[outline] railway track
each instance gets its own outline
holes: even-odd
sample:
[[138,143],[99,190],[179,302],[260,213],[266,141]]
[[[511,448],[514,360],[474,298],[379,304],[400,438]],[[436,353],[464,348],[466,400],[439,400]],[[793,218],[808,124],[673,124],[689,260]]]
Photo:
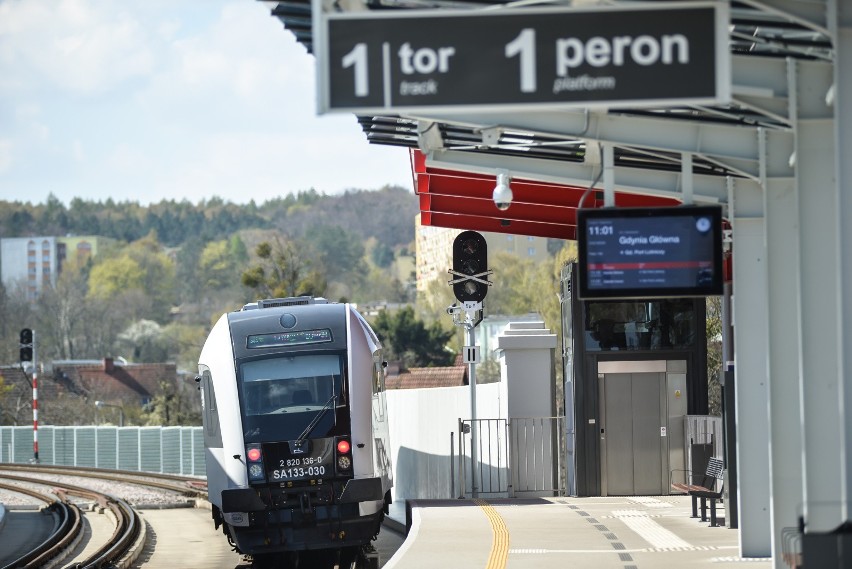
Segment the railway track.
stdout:
[[176,475],[97,468],[51,465],[9,464],[1,464],[0,471],[38,472],[59,475],[75,476],[122,482],[134,483],[184,494],[189,497],[207,498],[207,482],[203,479]]
[[4,483],[0,483],[0,489],[30,496],[46,504],[46,508],[54,518],[54,529],[46,539],[27,552],[3,566],[3,569],[8,569],[24,567],[45,567],[56,558],[61,556],[61,553],[74,545],[81,534],[83,526],[81,512],[75,504],[68,503],[49,495],[38,492],[27,488]]
[[[71,501],[70,495],[90,502],[112,520],[113,529],[111,535],[95,546],[87,549],[82,559],[75,559],[73,569],[92,569],[118,566],[119,561],[141,548],[145,540],[145,525],[137,511],[124,500],[110,494],[58,480],[45,480],[2,472],[0,479],[21,483],[16,485],[5,483],[0,487],[10,492],[28,495],[44,503],[55,519],[54,529],[47,538],[23,555],[2,565],[3,569],[58,567],[73,553],[81,536],[83,524],[79,507]],[[102,478],[99,473],[88,473],[80,469],[66,470],[59,468],[46,468],[39,466],[3,465],[3,470],[44,473],[48,470],[52,478],[68,475]],[[123,477],[118,473],[109,474],[106,479],[153,486],[162,489],[186,491],[186,487],[159,482],[143,481],[142,477],[134,476]],[[31,486],[48,486],[56,498],[32,489]]]
[[[10,521],[0,534],[5,547],[0,547],[0,569],[25,568],[63,569],[120,567],[125,568],[162,569],[183,566],[199,569],[247,569],[295,567],[317,569],[371,568],[380,566],[373,554],[354,550],[311,554],[299,560],[282,560],[242,558],[230,549],[224,536],[210,524],[209,506],[206,500],[206,481],[198,478],[130,471],[44,465],[0,464],[0,494],[13,492],[25,494],[40,502],[41,511],[50,515],[46,520],[32,511],[32,505],[26,505],[23,499],[12,499],[13,509]],[[26,546],[30,548],[11,559],[5,545],[26,530],[16,530],[16,521],[27,517],[30,524],[50,525],[39,534],[40,543],[36,544],[35,530],[29,530]],[[398,545],[381,545],[390,538],[383,535],[377,545],[384,559],[389,558]],[[162,496],[162,503],[150,503],[146,497],[152,494]],[[143,487],[138,493],[125,488],[138,486]],[[89,487],[88,479],[93,487],[102,487],[98,492]]]

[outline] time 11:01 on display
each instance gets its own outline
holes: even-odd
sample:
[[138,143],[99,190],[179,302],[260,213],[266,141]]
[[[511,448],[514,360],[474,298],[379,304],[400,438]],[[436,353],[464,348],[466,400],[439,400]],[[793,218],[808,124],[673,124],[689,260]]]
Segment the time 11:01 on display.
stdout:
[[613,235],[613,225],[589,225],[588,229],[590,236],[607,235]]

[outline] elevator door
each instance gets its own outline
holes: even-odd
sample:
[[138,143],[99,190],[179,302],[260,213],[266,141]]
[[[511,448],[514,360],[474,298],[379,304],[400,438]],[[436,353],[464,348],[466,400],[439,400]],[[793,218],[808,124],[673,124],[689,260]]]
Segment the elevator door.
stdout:
[[602,457],[605,462],[602,469],[602,489],[604,495],[663,495],[663,445],[661,441],[661,426],[665,426],[665,409],[661,409],[661,394],[665,393],[665,373],[607,373],[602,375],[602,426],[601,439],[604,450]]

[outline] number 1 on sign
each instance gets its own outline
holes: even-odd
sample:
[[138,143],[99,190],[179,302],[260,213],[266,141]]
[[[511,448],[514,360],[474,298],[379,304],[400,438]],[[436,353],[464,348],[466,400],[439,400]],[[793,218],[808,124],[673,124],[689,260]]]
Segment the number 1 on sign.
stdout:
[[365,97],[369,95],[368,72],[367,47],[366,43],[361,42],[356,44],[354,48],[342,58],[342,65],[345,69],[354,66],[355,92],[355,96],[360,97]]
[[535,30],[532,28],[524,28],[516,39],[505,45],[505,57],[510,58],[520,54],[520,86],[521,92],[528,93],[532,93],[536,92],[536,73],[535,60],[536,56],[535,43]]

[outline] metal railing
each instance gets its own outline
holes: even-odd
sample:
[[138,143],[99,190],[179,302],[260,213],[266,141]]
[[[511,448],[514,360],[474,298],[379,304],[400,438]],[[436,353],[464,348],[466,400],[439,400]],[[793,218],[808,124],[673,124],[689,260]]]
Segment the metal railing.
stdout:
[[[472,464],[470,449],[470,434],[471,421],[459,419],[458,441],[459,445],[458,457],[452,456],[451,465],[458,464],[458,485],[459,497],[474,496],[508,497],[554,495],[564,495],[567,484],[566,435],[564,417],[532,417],[505,419],[477,419],[477,464]],[[453,494],[455,494],[456,482],[453,477]]]
[[713,445],[713,456],[723,459],[724,455],[724,442],[722,418],[717,416],[701,415],[687,415],[684,423],[685,435],[685,443],[687,452],[691,444],[709,444]]

